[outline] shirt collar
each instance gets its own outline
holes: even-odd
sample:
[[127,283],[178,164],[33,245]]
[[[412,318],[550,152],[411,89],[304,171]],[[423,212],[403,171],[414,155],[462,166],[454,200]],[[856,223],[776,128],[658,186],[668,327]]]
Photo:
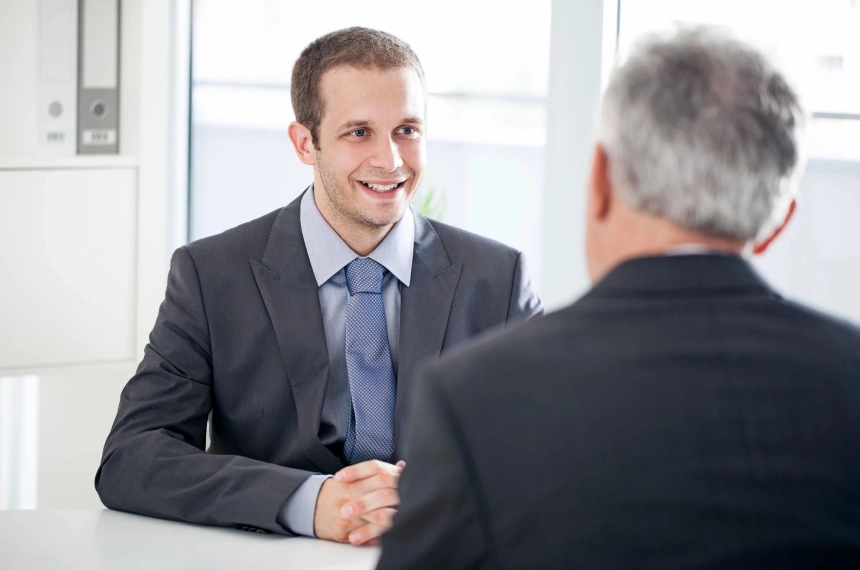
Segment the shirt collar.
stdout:
[[683,243],[670,247],[665,250],[664,255],[668,256],[687,255],[698,255],[721,254],[726,254],[727,252],[722,250],[718,250],[712,247],[699,243]]
[[[302,198],[300,210],[300,225],[313,272],[318,286],[322,285],[358,256],[341,238],[328,223],[319,211],[313,196],[314,189],[312,185]],[[382,265],[406,286],[410,284],[415,231],[413,214],[410,207],[380,243],[368,256]]]

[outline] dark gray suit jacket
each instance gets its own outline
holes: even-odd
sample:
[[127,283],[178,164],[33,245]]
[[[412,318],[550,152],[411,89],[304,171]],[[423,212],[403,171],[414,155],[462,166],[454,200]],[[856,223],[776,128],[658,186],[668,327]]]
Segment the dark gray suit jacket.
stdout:
[[860,568],[860,329],[779,298],[740,257],[710,255],[645,258],[621,264],[574,305],[442,359],[416,380],[415,410],[403,432],[405,470],[401,479],[401,504],[391,531],[384,536],[380,569],[539,568]]
[[[318,292],[300,229],[300,197],[283,209],[213,237],[178,248],[172,259],[166,295],[137,373],[123,390],[115,423],[107,439],[95,486],[104,504],[111,508],[181,521],[285,533],[275,519],[285,500],[313,472],[334,473],[345,465],[320,441],[318,434],[329,369],[329,364]],[[415,212],[415,240],[411,284],[402,288],[396,426],[398,434],[417,366],[482,331],[531,316],[543,310],[525,275],[521,254],[507,246],[428,219]],[[212,444],[204,453],[208,419]]]

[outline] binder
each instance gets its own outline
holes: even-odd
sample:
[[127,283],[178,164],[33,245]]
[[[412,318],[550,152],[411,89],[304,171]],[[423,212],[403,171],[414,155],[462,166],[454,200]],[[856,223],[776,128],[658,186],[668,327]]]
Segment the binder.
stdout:
[[117,154],[119,145],[119,0],[80,0],[78,120],[78,131],[77,154]]
[[37,116],[37,154],[45,156],[72,156],[76,153],[78,77],[78,0],[40,0],[38,7],[38,25]]

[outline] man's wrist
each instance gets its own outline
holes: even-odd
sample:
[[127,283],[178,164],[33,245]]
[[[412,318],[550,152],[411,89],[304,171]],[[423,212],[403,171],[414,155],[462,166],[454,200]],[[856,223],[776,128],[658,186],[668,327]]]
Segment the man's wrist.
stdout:
[[279,514],[277,522],[288,531],[301,536],[315,537],[314,528],[314,519],[317,499],[322,485],[331,475],[316,474],[311,476],[296,489],[284,503]]

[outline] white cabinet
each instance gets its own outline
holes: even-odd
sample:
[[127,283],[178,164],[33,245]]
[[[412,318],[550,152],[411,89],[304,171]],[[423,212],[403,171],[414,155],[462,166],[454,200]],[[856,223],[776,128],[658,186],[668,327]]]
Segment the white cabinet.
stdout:
[[[118,161],[116,168],[63,166],[48,168],[11,167],[0,164],[0,371],[50,366],[129,361],[134,358],[136,299],[136,196],[137,168]],[[71,160],[69,164],[82,165],[86,162]]]

